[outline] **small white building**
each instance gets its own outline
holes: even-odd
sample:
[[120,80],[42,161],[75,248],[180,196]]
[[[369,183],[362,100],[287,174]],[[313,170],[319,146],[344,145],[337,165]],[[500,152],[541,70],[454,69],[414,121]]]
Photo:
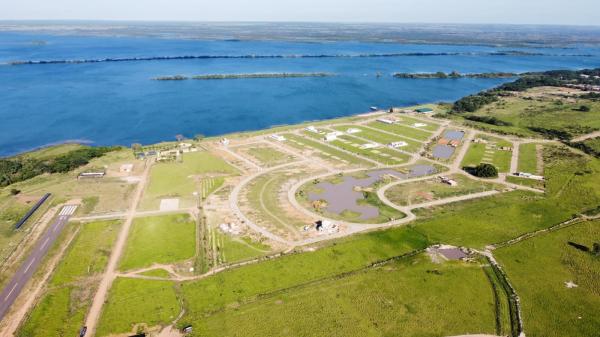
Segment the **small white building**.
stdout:
[[346,130],[346,133],[350,134],[354,134],[359,133],[363,130],[356,128],[350,128]]
[[403,141],[399,141],[397,142],[393,142],[389,144],[388,143],[388,147],[396,149],[397,148],[399,148],[404,147],[408,145],[408,143]]
[[305,128],[305,130],[310,132],[319,134],[320,133],[318,129],[316,127],[312,126],[309,126]]
[[322,138],[327,142],[331,142],[337,139],[337,137],[341,136],[342,134],[342,133],[338,131],[333,131],[335,132],[330,132],[324,135],[326,136]]
[[241,230],[240,228],[237,224],[233,223],[223,223],[219,225],[219,229],[224,233],[235,235],[237,235],[241,234]]
[[441,176],[440,178],[442,182],[453,187],[458,185],[458,182],[445,176]]
[[425,127],[428,125],[424,123],[415,123],[414,122],[413,127],[420,128]]
[[315,229],[319,232],[333,233],[338,231],[339,229],[338,225],[330,221],[326,220],[320,220],[315,223]]
[[222,138],[220,141],[220,143],[224,146],[228,146],[230,144],[230,140],[226,138]]
[[271,135],[268,137],[277,141],[282,142],[286,140],[287,139],[283,136],[275,134]]
[[378,119],[377,120],[377,121],[385,124],[393,124],[397,121],[389,118],[380,118]]

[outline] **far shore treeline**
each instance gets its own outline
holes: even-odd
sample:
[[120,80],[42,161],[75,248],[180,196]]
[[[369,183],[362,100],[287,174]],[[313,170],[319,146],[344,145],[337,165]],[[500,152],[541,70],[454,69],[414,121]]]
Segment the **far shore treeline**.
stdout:
[[163,81],[172,81],[193,79],[196,80],[208,80],[231,79],[260,78],[289,78],[312,77],[321,77],[336,76],[332,73],[322,72],[313,72],[311,73],[259,73],[237,74],[215,74],[197,75],[189,77],[184,75],[164,76],[154,78],[154,80]]

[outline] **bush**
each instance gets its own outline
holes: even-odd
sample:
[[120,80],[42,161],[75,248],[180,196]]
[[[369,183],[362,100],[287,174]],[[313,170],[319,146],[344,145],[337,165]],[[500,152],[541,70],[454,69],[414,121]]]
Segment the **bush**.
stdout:
[[14,188],[10,190],[11,195],[17,195],[21,193],[21,191],[17,189]]
[[583,105],[581,105],[578,110],[582,112],[589,112],[591,110],[589,106]]

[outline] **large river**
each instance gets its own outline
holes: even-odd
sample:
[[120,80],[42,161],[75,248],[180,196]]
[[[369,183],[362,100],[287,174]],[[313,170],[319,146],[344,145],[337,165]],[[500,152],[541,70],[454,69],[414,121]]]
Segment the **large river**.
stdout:
[[[318,43],[177,40],[153,38],[63,36],[0,32],[0,156],[13,154],[49,144],[75,140],[98,145],[115,144],[150,143],[173,139],[176,134],[191,136],[200,133],[209,136],[311,120],[327,119],[365,112],[371,106],[384,107],[453,100],[499,84],[502,79],[396,79],[390,75],[395,72],[413,72],[458,71],[462,73],[485,72],[517,72],[598,67],[600,63],[600,49],[582,48],[549,49],[498,48],[482,46],[414,45],[383,43],[338,42]],[[259,73],[263,72],[286,72],[290,73],[327,72],[337,76],[323,77],[214,80],[160,81],[151,80],[156,76],[177,75]],[[167,57],[192,56],[197,58],[187,59],[73,63],[61,61]],[[57,61],[57,63],[11,65],[12,61]],[[252,55],[260,57],[231,58]],[[515,49],[529,54],[514,53]]]

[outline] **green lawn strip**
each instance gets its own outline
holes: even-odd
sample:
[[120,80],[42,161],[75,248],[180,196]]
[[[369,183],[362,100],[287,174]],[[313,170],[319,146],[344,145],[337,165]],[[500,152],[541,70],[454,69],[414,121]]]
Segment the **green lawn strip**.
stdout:
[[366,124],[370,127],[382,130],[393,133],[399,136],[402,136],[417,140],[425,141],[432,136],[432,133],[427,131],[422,130],[396,123],[392,124],[388,124],[376,121]]
[[[490,263],[489,265],[482,267],[492,287],[494,294],[494,305],[496,329],[495,334],[499,336],[510,336],[513,330],[513,324],[511,320],[511,305],[508,284],[505,283],[498,269],[497,269]],[[512,308],[516,309],[516,305]],[[518,329],[518,326],[514,327]],[[515,320],[516,316],[514,316]]]
[[[592,336],[597,334],[600,323],[600,317],[597,313],[597,309],[600,305],[600,259],[569,245],[569,241],[591,248],[592,244],[600,239],[600,222],[585,222],[555,231],[538,235],[538,236],[494,251],[495,256],[504,269],[521,300],[524,326],[527,335],[552,337],[567,336]],[[567,289],[565,282],[573,281],[579,287]]]
[[213,177],[209,178],[205,178],[201,180],[200,188],[199,192],[202,198],[206,198],[216,190],[222,186],[224,182],[224,178],[222,177]]
[[182,289],[186,304],[186,314],[182,321],[195,321],[203,318],[205,314],[220,310],[230,305],[234,305],[239,302],[253,299],[262,294],[299,285],[305,283],[362,268],[376,261],[388,258],[426,247],[428,243],[421,235],[410,229],[404,228],[398,228],[382,232],[375,232],[345,239],[315,251],[289,255],[279,258],[230,270],[201,280],[183,283]]
[[[320,157],[325,159],[329,161],[334,161],[338,165],[340,160],[350,164],[363,166],[368,167],[375,166],[370,162],[366,161],[357,157],[331,147],[325,145],[313,140],[303,137],[292,134],[284,134],[285,137],[290,140],[294,140],[306,146],[316,150],[320,155]],[[286,143],[294,146],[298,144],[291,142]]]
[[247,237],[232,237],[217,230],[219,240],[221,244],[219,248],[222,258],[225,263],[233,263],[256,258],[265,255],[270,251],[270,247],[254,241]]
[[536,151],[537,144],[533,143],[529,143],[525,144],[521,144],[519,147],[518,172],[525,172],[533,174],[537,174],[537,149]]
[[46,292],[27,317],[23,325],[19,328],[17,336],[22,337],[34,336],[39,337],[46,337],[76,335],[83,324],[99,280],[96,276],[104,270],[113,244],[121,224],[117,221],[103,221],[83,224],[80,231],[56,269],[49,283],[50,289]]
[[192,258],[195,253],[195,249],[196,225],[187,214],[170,215],[136,218],[132,226],[123,255],[120,261],[119,270],[126,270],[150,266],[154,263],[164,264],[177,262]]
[[407,205],[414,204],[451,197],[453,196],[471,194],[496,189],[501,190],[501,185],[486,182],[477,180],[471,179],[459,174],[449,176],[449,178],[454,180],[459,184],[455,187],[441,182],[440,178],[434,178],[427,180],[395,185],[386,191],[386,196],[389,200],[398,205]]
[[391,262],[382,266],[345,277],[328,279],[318,283],[291,289],[262,297],[253,302],[230,308],[186,322],[194,323],[195,336],[314,336],[436,336],[457,335],[470,332],[485,333],[494,333],[494,299],[488,280],[480,267],[455,263],[433,264],[423,255],[414,258]]
[[199,190],[198,182],[192,176],[214,174],[225,175],[236,174],[237,170],[228,164],[222,159],[207,152],[202,152],[184,153],[182,162],[172,162],[158,163],[153,166],[151,170],[149,184],[145,191],[140,207],[143,209],[157,209],[161,198],[181,198],[191,206],[193,201],[192,193]]
[[367,139],[371,141],[379,143],[385,146],[391,143],[403,141],[409,144],[408,145],[399,149],[410,152],[417,152],[422,145],[423,144],[412,140],[408,140],[402,137],[396,136],[386,133],[381,132],[368,128],[360,126],[346,125],[332,127],[333,129],[344,132],[350,128],[354,128],[362,131],[352,135],[359,137]]
[[176,283],[169,281],[123,278],[117,278],[112,285],[108,298],[104,306],[97,329],[97,336],[107,336],[113,334],[132,332],[136,324],[144,323],[148,327],[159,325],[166,325],[173,321],[180,314],[180,304],[177,298]]

